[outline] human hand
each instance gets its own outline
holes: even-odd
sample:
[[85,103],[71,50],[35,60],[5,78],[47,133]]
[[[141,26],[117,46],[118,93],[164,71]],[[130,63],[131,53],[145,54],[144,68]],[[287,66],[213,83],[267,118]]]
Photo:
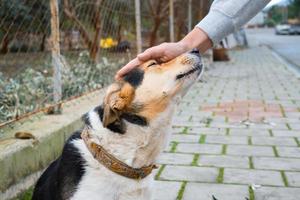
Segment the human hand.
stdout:
[[115,77],[117,80],[136,67],[147,61],[151,59],[157,60],[159,62],[167,62],[180,55],[194,48],[199,48],[200,53],[204,53],[208,49],[212,47],[212,42],[207,35],[202,29],[198,28],[194,28],[191,32],[184,37],[181,41],[174,43],[163,43],[157,46],[152,47],[146,50],[142,53],[138,55],[135,59],[132,60],[118,71]]
[[152,59],[157,61],[160,62],[167,62],[187,51],[189,50],[188,46],[184,44],[184,43],[180,41],[181,42],[171,43],[163,43],[157,46],[152,47],[146,50],[142,53],[138,55],[135,59],[132,60],[122,68],[118,71],[115,77],[117,79],[119,79],[134,68],[137,67],[144,62],[145,62]]

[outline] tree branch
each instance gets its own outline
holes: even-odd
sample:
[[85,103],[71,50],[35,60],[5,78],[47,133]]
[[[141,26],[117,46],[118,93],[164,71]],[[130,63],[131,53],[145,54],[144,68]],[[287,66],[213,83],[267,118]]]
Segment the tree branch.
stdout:
[[91,39],[89,34],[87,30],[86,32],[86,28],[82,23],[76,16],[75,12],[74,11],[71,7],[69,1],[70,0],[64,0],[64,8],[63,10],[65,14],[69,19],[74,21],[78,28],[80,33],[81,33],[85,42],[88,45],[89,49],[92,45],[92,39]]

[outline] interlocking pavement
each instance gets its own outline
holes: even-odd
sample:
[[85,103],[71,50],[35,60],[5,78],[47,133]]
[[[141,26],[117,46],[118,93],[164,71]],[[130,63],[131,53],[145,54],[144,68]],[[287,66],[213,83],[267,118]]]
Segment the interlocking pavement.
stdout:
[[156,173],[156,177],[154,199],[165,200],[181,199],[188,200],[300,200],[300,80],[267,48],[263,46],[255,46],[245,50],[238,50],[230,52],[231,61],[215,63],[206,71],[202,81],[197,83],[189,92],[182,101],[174,118],[172,136],[170,144],[158,160],[160,167]]

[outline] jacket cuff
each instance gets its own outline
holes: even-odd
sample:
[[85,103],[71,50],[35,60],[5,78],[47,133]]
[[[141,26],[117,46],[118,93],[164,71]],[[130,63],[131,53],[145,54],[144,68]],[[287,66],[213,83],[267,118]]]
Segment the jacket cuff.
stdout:
[[214,45],[216,45],[226,36],[235,30],[233,22],[231,18],[225,15],[217,10],[211,10],[206,17],[201,20],[196,26],[197,27],[201,29],[205,32],[206,32],[209,38],[210,38]]

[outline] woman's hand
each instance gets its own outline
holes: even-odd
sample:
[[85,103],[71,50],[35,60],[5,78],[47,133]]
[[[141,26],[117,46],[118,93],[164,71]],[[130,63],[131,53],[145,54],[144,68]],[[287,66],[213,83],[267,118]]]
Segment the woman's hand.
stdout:
[[118,79],[130,71],[134,68],[145,62],[149,60],[155,60],[159,62],[167,62],[187,51],[190,49],[187,46],[181,42],[177,42],[175,43],[163,43],[157,46],[152,47],[146,50],[142,53],[138,55],[135,59],[132,60],[122,68],[118,71],[115,78]]
[[117,79],[119,79],[134,68],[149,60],[153,59],[159,62],[167,62],[180,55],[194,48],[199,48],[200,52],[203,53],[213,45],[206,33],[199,28],[195,28],[180,41],[175,43],[163,43],[157,46],[152,47],[146,50],[142,53],[137,56],[136,58],[132,60],[118,71],[115,77]]

